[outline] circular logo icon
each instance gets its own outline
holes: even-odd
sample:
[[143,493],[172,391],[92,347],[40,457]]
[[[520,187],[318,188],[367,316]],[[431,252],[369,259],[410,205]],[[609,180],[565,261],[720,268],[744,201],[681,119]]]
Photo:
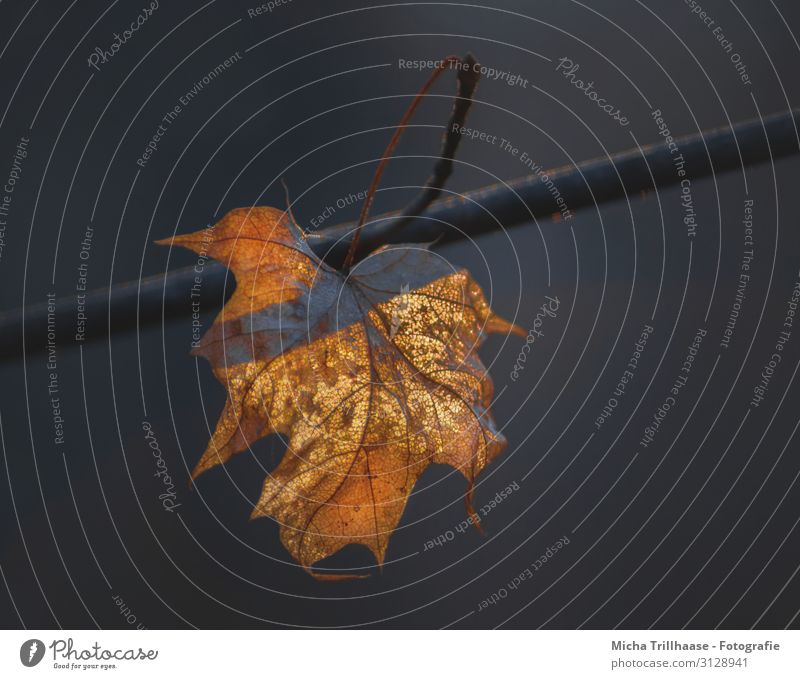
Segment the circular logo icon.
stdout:
[[44,657],[45,649],[44,643],[40,640],[36,639],[30,639],[22,644],[20,651],[20,659],[23,665],[27,667],[32,667],[38,664],[42,659]]

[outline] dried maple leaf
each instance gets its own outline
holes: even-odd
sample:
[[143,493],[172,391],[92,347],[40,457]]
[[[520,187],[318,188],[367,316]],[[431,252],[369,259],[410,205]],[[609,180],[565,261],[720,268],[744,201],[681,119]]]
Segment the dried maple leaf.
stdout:
[[467,479],[466,503],[472,517],[471,496],[475,477],[506,445],[488,410],[492,398],[493,384],[475,351],[487,332],[525,332],[492,313],[478,285],[466,271],[456,269],[421,245],[397,245],[381,247],[344,273],[321,262],[287,212],[266,206],[229,211],[212,229],[161,241],[187,248],[219,260],[235,272],[237,288],[193,353],[207,357],[229,396],[208,447],[193,472],[193,478],[272,432],[284,434],[289,445],[278,467],[267,478],[251,517],[271,516],[281,524],[281,539],[294,558],[306,568],[353,542],[367,546],[380,564],[417,479],[431,463],[449,464]]

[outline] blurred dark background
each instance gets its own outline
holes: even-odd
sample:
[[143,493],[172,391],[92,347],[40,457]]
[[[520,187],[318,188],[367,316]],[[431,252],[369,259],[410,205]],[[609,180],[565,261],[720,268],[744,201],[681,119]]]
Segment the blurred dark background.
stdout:
[[[512,483],[519,487],[485,516],[486,536],[454,530],[463,519],[463,478],[444,467],[430,467],[413,494],[380,573],[367,550],[350,546],[324,565],[367,568],[371,578],[350,582],[316,582],[290,561],[272,520],[247,521],[265,475],[284,452],[275,436],[188,486],[188,473],[202,453],[226,395],[206,364],[189,356],[192,327],[189,315],[78,346],[67,341],[76,327],[56,327],[56,368],[47,367],[46,336],[28,338],[25,357],[0,364],[3,465],[0,470],[0,623],[5,627],[256,627],[260,626],[519,627],[797,627],[799,603],[797,388],[798,336],[791,337],[759,407],[748,406],[776,343],[798,274],[798,159],[790,158],[691,183],[698,235],[688,240],[679,186],[577,211],[571,220],[544,220],[440,248],[441,255],[473,272],[499,313],[528,328],[548,294],[561,300],[556,318],[548,318],[518,381],[509,378],[522,342],[492,337],[480,352],[496,383],[495,416],[509,441],[507,452],[482,474],[475,498],[479,508]],[[661,140],[650,111],[659,108],[674,135],[690,133],[798,106],[800,8],[793,2],[703,0],[711,28],[685,2],[545,1],[470,5],[292,1],[251,17],[255,3],[162,3],[106,63],[87,64],[95,48],[107,49],[143,8],[143,2],[3,2],[0,62],[5,104],[0,123],[0,180],[10,175],[20,139],[29,139],[12,195],[0,259],[2,310],[73,294],[84,261],[90,290],[194,264],[194,256],[153,245],[154,240],[204,227],[235,206],[284,204],[283,177],[304,227],[341,197],[364,190],[395,124],[428,72],[398,68],[398,62],[472,52],[482,64],[528,79],[525,87],[487,78],[480,84],[468,124],[507,139],[544,167],[560,166]],[[375,213],[404,206],[429,174],[451,106],[454,78],[447,74],[423,104],[385,174]],[[464,140],[449,189],[461,191],[524,175],[525,165],[495,144]],[[719,346],[740,282],[745,199],[753,201],[754,261],[730,347]],[[698,327],[708,331],[684,387],[648,448],[638,444],[676,379]],[[654,328],[634,377],[609,420],[597,431],[594,421],[611,397],[646,323]],[[554,69],[562,56],[581,65],[578,74],[631,120],[621,127]],[[242,56],[202,87],[169,125],[144,168],[136,165],[166,114],[216,66],[237,53]],[[159,497],[164,487],[142,429],[151,424],[176,490],[178,509],[166,512]],[[326,225],[356,218],[359,204],[336,210]],[[742,81],[719,32],[745,65],[750,84]],[[63,443],[55,443],[54,395],[63,421]],[[540,568],[515,587],[508,584],[538,560]],[[206,328],[220,307],[202,309]],[[91,226],[89,259],[80,251]],[[136,616],[129,623],[115,596]],[[47,392],[55,372],[59,393]],[[565,535],[570,543],[548,552]]]

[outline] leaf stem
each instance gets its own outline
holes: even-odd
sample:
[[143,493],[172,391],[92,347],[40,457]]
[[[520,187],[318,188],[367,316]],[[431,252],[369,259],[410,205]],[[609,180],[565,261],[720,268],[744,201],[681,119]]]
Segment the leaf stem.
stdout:
[[[359,239],[374,199],[374,195],[386,165],[409,121],[415,111],[428,91],[443,72],[452,65],[460,66],[465,62],[459,57],[451,55],[445,57],[416,95],[399,122],[392,136],[375,171],[366,197],[360,213],[358,222],[343,266],[345,271],[353,264],[358,247]],[[467,59],[474,61],[469,55]]]

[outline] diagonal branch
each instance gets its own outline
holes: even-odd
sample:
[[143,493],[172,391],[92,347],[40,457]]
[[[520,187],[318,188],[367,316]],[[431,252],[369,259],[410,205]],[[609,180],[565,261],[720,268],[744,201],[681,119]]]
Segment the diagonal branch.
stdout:
[[[798,154],[799,109],[675,139],[685,162],[685,178],[675,172],[674,156],[663,142],[545,172],[572,211],[646,191],[733,170],[743,171],[746,166]],[[401,228],[394,227],[402,213],[385,213],[363,228],[362,246],[367,252],[389,242],[451,242],[557,214],[558,207],[542,175],[530,175],[502,184],[490,186],[432,203],[421,219],[412,219]],[[88,292],[84,304],[87,320],[85,340],[106,336],[109,331],[117,332],[191,314],[190,292],[196,274],[193,266]],[[12,360],[21,356],[23,337],[28,354],[44,350],[48,319],[47,303],[0,313],[0,360]],[[345,223],[322,231],[319,238],[310,242],[318,255],[332,262],[343,262],[354,225]],[[209,262],[205,267],[200,301],[203,309],[216,309],[222,305],[228,271],[220,264]],[[52,317],[58,328],[60,342],[74,341],[76,298],[71,296],[57,299]],[[232,281],[227,282],[228,293],[233,289]]]

